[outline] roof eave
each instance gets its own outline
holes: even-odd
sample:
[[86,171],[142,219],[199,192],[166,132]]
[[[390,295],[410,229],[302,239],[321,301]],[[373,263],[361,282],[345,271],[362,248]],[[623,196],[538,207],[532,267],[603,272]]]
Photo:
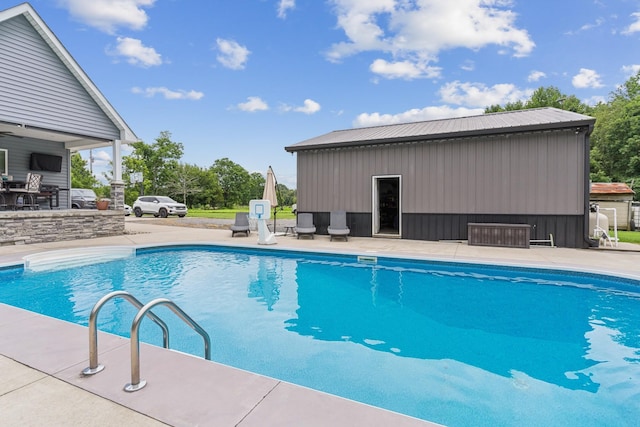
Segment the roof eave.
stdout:
[[417,135],[395,138],[384,138],[372,140],[361,140],[330,143],[310,144],[298,146],[298,144],[284,147],[286,151],[292,153],[299,151],[306,151],[311,150],[343,148],[366,145],[368,146],[419,141],[427,141],[447,139],[455,139],[471,137],[484,136],[530,132],[568,129],[580,129],[588,126],[588,133],[590,133],[595,122],[595,119],[584,119],[586,120],[554,123],[551,127],[549,123],[505,128],[498,128],[463,131],[424,135]]

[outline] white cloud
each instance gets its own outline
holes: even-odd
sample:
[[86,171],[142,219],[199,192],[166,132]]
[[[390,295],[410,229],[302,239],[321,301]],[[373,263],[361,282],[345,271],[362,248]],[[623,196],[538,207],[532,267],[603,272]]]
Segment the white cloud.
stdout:
[[636,13],[631,14],[631,17],[636,20],[626,28],[623,33],[626,34],[634,34],[632,33],[640,32],[640,12],[636,12]]
[[461,66],[461,69],[465,71],[471,71],[475,70],[475,62],[470,60],[466,60]]
[[485,108],[492,105],[509,103],[527,99],[532,94],[532,90],[523,90],[519,89],[512,84],[498,84],[488,87],[481,83],[472,83],[455,81],[446,84],[440,88],[440,95],[443,102],[451,104],[462,105]]
[[321,110],[320,104],[310,99],[305,99],[303,105],[304,106],[295,107],[284,105],[281,108],[281,110],[286,112],[291,111],[299,112],[310,115],[315,113]]
[[572,78],[572,83],[574,87],[579,88],[599,88],[604,86],[601,82],[601,76],[593,70],[584,68],[581,68],[579,73]]
[[278,17],[282,19],[286,18],[287,11],[295,8],[295,0],[280,0],[278,6]]
[[237,108],[243,111],[248,112],[265,111],[269,109],[268,104],[259,97],[248,97],[246,102],[237,104]]
[[130,29],[139,30],[144,28],[147,24],[148,20],[148,16],[143,8],[153,6],[156,0],[60,0],[61,4],[68,9],[71,15],[76,19],[86,24],[99,29],[112,35],[118,27],[125,27]]
[[582,102],[588,105],[593,106],[594,106],[600,103],[606,103],[607,101],[606,97],[602,96],[592,96],[592,97],[582,100]]
[[441,67],[431,67],[424,63],[417,63],[405,60],[406,61],[390,62],[383,59],[376,59],[370,66],[370,70],[374,73],[389,79],[396,79],[396,78],[408,80],[419,78],[435,78],[440,76]]
[[540,80],[541,78],[545,78],[547,74],[541,71],[534,70],[528,75],[527,80],[527,81],[532,82],[536,82]]
[[[507,8],[512,4],[507,0],[475,0],[441,1],[427,0],[415,1],[375,0],[332,0],[337,18],[338,27],[344,31],[347,40],[333,45],[327,53],[327,59],[336,62],[348,56],[364,51],[381,51],[390,54],[397,64],[415,63],[419,68],[436,61],[440,52],[444,50],[463,48],[477,50],[490,45],[497,45],[503,50],[512,50],[514,57],[527,56],[535,46],[526,30],[518,28],[515,24],[517,15]],[[389,73],[390,77],[398,73]]]
[[101,150],[92,150],[91,155],[93,159],[93,167],[103,167],[110,166],[111,159],[111,155],[107,151]]
[[144,46],[140,40],[127,37],[118,37],[116,49],[108,53],[113,55],[126,57],[129,64],[144,67],[148,67],[161,65],[163,62],[160,54],[156,52],[154,48]]
[[328,59],[338,61],[342,58],[356,53],[361,51],[378,50],[389,50],[388,43],[382,40],[384,36],[384,30],[377,25],[376,16],[384,13],[388,14],[394,12],[394,0],[331,0],[335,6],[338,22],[338,26],[343,29],[349,41],[334,44],[328,54]]
[[217,60],[226,67],[235,70],[244,69],[249,55],[251,52],[245,47],[233,40],[229,40],[218,38],[216,41],[217,47],[220,53],[217,57]]
[[574,31],[569,31],[564,34],[571,35],[576,35],[582,32],[588,31],[598,27],[602,26],[605,21],[601,18],[597,18],[594,23],[588,23],[581,26],[578,30]]
[[462,107],[456,108],[452,108],[448,106],[441,106],[437,107],[427,107],[420,109],[413,109],[397,114],[363,113],[357,116],[353,123],[353,127],[363,127],[384,125],[405,123],[441,119],[446,118],[470,116],[483,114],[484,109],[470,109]]
[[633,65],[628,65],[622,66],[621,70],[624,72],[627,77],[630,77],[640,72],[640,64],[631,64]]
[[174,91],[169,89],[165,87],[149,87],[144,89],[137,87],[132,88],[132,93],[141,94],[147,97],[153,97],[157,94],[162,95],[165,99],[172,100],[198,100],[205,96],[202,92],[195,91],[193,90],[189,91],[181,90]]

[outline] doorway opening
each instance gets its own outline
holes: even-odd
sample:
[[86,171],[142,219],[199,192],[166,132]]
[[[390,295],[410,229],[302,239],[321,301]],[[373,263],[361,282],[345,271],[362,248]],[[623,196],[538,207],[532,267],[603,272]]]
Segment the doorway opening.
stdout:
[[372,233],[374,236],[395,237],[401,237],[401,176],[373,176],[373,228]]

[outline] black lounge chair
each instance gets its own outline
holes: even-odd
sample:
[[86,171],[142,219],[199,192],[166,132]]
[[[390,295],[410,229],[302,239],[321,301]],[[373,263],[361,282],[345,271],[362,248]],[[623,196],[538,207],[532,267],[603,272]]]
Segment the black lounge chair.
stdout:
[[316,233],[316,228],[313,222],[313,214],[309,213],[299,213],[297,216],[297,224],[295,228],[298,240],[301,235],[310,235],[313,240],[315,231]]
[[345,241],[348,241],[348,237],[350,230],[346,224],[346,211],[335,211],[330,213],[330,224],[327,230],[330,236],[330,241],[332,241],[334,237],[344,237]]
[[249,223],[248,214],[239,212],[240,213],[236,213],[235,219],[235,223],[231,226],[232,236],[233,237],[238,233],[243,233],[248,237],[250,233],[250,227]]

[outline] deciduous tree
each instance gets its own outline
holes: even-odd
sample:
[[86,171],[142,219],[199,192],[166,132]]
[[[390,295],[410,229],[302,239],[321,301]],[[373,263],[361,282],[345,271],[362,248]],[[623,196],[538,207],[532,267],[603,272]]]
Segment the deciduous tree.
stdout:
[[243,167],[227,158],[223,158],[215,161],[210,170],[216,175],[223,197],[223,206],[230,208],[236,205],[243,203],[249,192],[249,184],[250,178],[249,174]]
[[596,125],[591,137],[592,145],[592,179],[597,178],[608,181],[635,183],[636,199],[640,188],[640,71],[631,77],[612,94],[609,103],[601,104],[595,109]]
[[88,162],[81,157],[80,153],[76,152],[71,155],[71,182],[72,188],[87,188],[91,189],[95,187],[99,184],[97,179],[93,176],[88,168]]
[[168,187],[175,181],[179,162],[183,154],[183,147],[182,143],[172,141],[170,132],[163,130],[153,144],[147,144],[142,141],[132,143],[131,145],[134,149],[132,155],[123,157],[123,163],[127,177],[134,172],[142,172],[144,183],[144,193],[161,194],[167,191]]

